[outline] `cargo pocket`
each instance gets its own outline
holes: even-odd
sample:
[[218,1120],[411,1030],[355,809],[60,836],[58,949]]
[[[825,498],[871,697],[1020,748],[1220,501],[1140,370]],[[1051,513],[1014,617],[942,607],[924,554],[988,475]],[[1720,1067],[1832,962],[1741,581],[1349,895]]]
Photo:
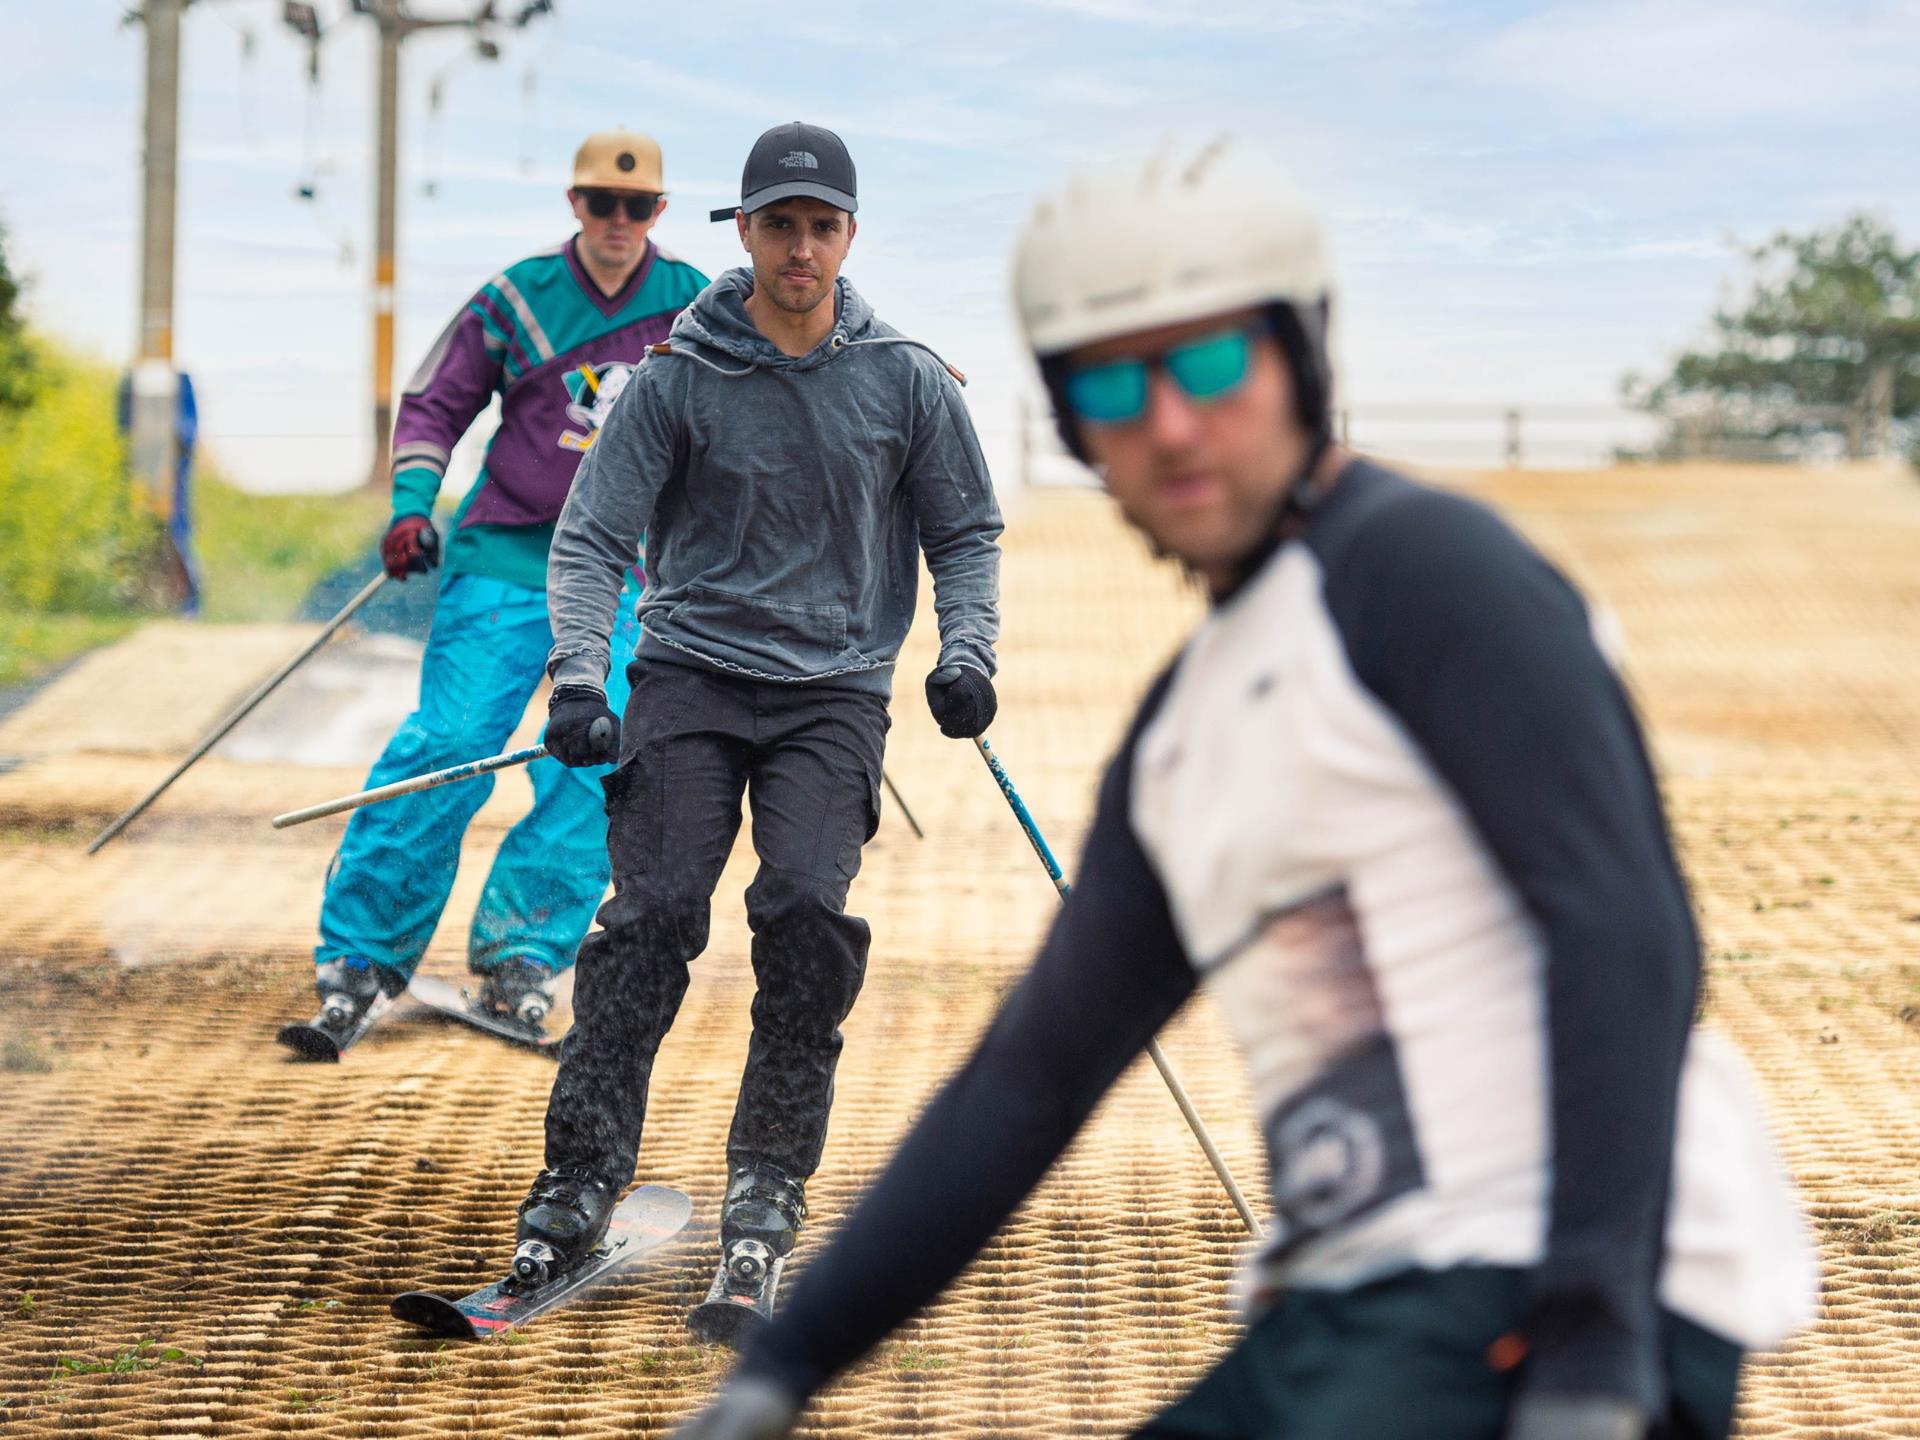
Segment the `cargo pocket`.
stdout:
[[843,828],[844,842],[839,858],[839,871],[850,882],[858,874],[863,847],[877,834],[881,813],[881,787],[885,737],[891,721],[885,703],[875,696],[857,695],[848,697],[847,717],[857,731],[862,732],[856,742],[857,749],[870,750],[870,760],[862,763],[860,776],[844,787],[848,812]]
[[836,868],[841,878],[850,884],[860,869],[864,846],[877,833],[880,801],[877,777],[868,776],[863,783],[848,785],[842,792],[843,798],[838,807]]
[[612,876],[617,884],[628,877],[645,874],[658,864],[664,828],[663,749],[658,745],[642,744],[604,777],[608,853]]

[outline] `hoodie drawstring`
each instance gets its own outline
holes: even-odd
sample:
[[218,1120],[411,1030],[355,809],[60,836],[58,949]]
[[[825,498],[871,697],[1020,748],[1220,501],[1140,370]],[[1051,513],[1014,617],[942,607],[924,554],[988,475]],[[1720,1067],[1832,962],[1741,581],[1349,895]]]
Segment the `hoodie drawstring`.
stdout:
[[873,345],[905,345],[924,350],[936,360],[963,388],[967,383],[965,375],[947,361],[929,345],[910,337],[900,336],[886,336],[857,340],[848,339],[844,334],[836,332],[830,343],[834,349]]
[[670,342],[659,342],[645,347],[644,355],[661,357],[684,356],[725,377],[735,378],[750,374],[760,367],[750,363],[739,369],[729,369],[708,360],[690,348],[676,350]]
[[[945,360],[929,345],[909,337],[876,337],[854,341],[837,330],[829,339],[829,349],[836,351],[860,346],[879,345],[906,345],[924,350],[936,360],[958,384],[964,387],[967,383],[965,375]],[[763,367],[750,363],[739,369],[729,369],[710,361],[691,348],[676,349],[670,341],[647,345],[644,352],[648,356],[686,356],[721,376],[735,378],[749,374]]]

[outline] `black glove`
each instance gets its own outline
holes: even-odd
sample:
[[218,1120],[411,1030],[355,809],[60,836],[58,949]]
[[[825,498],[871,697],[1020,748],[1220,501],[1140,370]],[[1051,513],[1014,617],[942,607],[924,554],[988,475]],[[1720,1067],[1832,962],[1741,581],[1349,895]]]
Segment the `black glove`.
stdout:
[[708,1405],[674,1431],[670,1440],[785,1440],[800,1415],[801,1405],[785,1388],[769,1380],[749,1375],[730,1379]]
[[1621,1397],[1602,1395],[1522,1394],[1512,1404],[1503,1440],[1646,1440],[1648,1419],[1636,1403]]
[[550,698],[549,717],[543,740],[551,755],[569,767],[590,767],[613,762],[618,756],[620,745],[620,720],[610,708],[603,692],[591,686],[578,684],[564,684],[555,687]]
[[423,574],[439,565],[439,537],[430,520],[421,515],[403,515],[393,520],[381,543],[380,552],[383,568],[390,578],[403,581],[411,574]]
[[986,674],[970,666],[948,665],[933,671],[926,679],[926,693],[930,709],[943,734],[951,738],[976,738],[988,728],[997,713],[997,701],[992,683]]

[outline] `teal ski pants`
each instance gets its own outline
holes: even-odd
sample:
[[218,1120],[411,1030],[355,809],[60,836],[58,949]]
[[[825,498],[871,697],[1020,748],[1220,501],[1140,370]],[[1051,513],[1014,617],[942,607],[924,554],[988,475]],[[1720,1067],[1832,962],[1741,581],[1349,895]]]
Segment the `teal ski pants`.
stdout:
[[[541,680],[552,641],[545,593],[481,575],[449,576],[440,590],[422,664],[418,707],[402,724],[367,777],[368,788],[502,752]],[[356,955],[408,978],[417,966],[440,920],[455,877],[466,827],[495,787],[491,774],[354,810],[326,882],[315,963]],[[573,770],[545,757],[524,768],[533,790],[533,807],[507,833],[494,860],[471,925],[468,966],[477,973],[517,955],[560,969],[569,967],[607,887],[609,872],[602,778],[612,766]],[[626,665],[639,635],[634,610],[639,585],[630,575],[612,637],[608,703],[620,714],[627,699]]]

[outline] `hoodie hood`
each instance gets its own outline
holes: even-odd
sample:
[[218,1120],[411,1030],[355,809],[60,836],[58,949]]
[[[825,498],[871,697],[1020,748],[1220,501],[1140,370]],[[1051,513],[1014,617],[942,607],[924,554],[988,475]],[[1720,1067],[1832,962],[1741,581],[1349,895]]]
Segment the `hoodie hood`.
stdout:
[[753,270],[743,265],[718,276],[677,318],[669,335],[669,346],[692,344],[705,349],[712,358],[724,357],[751,367],[810,369],[834,360],[848,344],[892,333],[877,323],[872,308],[844,276],[836,278],[833,300],[837,322],[831,334],[805,356],[788,356],[761,333],[748,314],[744,304],[755,288]]

